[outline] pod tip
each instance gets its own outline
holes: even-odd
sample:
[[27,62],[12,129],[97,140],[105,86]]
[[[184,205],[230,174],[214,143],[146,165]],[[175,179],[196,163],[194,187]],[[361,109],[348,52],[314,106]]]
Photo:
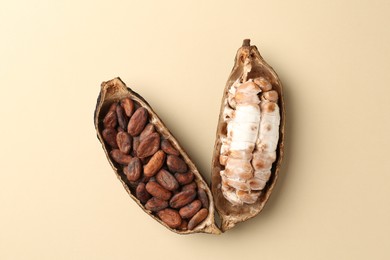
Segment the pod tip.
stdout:
[[242,46],[244,47],[245,46],[250,46],[250,39],[244,39],[243,42]]

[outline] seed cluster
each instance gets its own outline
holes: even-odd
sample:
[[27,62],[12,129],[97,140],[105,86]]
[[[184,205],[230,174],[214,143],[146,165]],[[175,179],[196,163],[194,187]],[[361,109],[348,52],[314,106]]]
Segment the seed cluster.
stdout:
[[171,228],[179,230],[192,230],[208,217],[209,200],[205,190],[197,185],[196,177],[190,169],[180,153],[169,140],[162,136],[151,121],[148,110],[130,98],[125,98],[112,104],[103,119],[103,129],[101,133],[111,158],[118,168],[120,174],[122,174],[131,191],[144,207]]

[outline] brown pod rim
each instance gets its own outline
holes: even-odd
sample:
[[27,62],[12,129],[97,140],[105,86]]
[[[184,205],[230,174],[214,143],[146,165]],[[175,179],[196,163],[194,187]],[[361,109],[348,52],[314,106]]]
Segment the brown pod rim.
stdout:
[[[245,221],[256,216],[263,209],[273,190],[278,177],[281,166],[284,151],[285,129],[285,108],[282,85],[276,73],[271,66],[267,64],[260,54],[256,46],[250,44],[250,39],[245,39],[241,48],[238,49],[235,59],[235,63],[227,82],[223,94],[219,118],[217,127],[216,138],[212,161],[212,176],[211,183],[213,196],[217,211],[221,219],[221,228],[223,232],[232,228],[238,223]],[[258,200],[253,204],[246,204],[235,206],[225,199],[220,188],[221,184],[221,178],[219,173],[222,168],[219,162],[219,155],[221,146],[220,135],[224,132],[223,111],[225,102],[227,98],[227,92],[236,80],[244,76],[244,71],[250,70],[247,66],[251,66],[250,72],[246,76],[247,80],[259,77],[263,77],[270,81],[274,90],[278,91],[279,97],[278,104],[280,108],[280,118],[279,139],[277,149],[277,158],[272,167],[271,172],[271,176]],[[243,63],[248,57],[250,62],[246,64]]]
[[[107,158],[117,177],[120,181],[131,198],[149,215],[164,226],[175,233],[182,234],[201,233],[220,234],[221,232],[215,224],[214,215],[214,205],[210,189],[187,154],[179,144],[176,139],[142,96],[127,87],[123,81],[118,77],[101,84],[101,90],[97,102],[96,109],[94,115],[94,122],[98,138],[101,143]],[[112,161],[109,155],[109,147],[105,145],[102,135],[103,127],[103,119],[112,104],[126,97],[130,98],[145,108],[146,108],[149,114],[150,122],[154,124],[157,132],[159,132],[162,138],[169,140],[175,148],[179,151],[189,168],[194,174],[197,185],[205,190],[208,196],[210,203],[208,210],[209,210],[209,214],[203,222],[192,230],[186,230],[182,231],[171,228],[157,217],[153,215],[151,211],[146,209],[142,204],[135,196],[135,189],[132,191],[130,187],[126,184],[126,176],[120,172],[116,166],[116,163]]]

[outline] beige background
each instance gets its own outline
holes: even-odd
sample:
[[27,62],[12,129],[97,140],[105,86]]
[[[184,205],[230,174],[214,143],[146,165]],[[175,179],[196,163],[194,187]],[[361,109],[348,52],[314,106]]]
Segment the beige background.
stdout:
[[[62,1],[31,1],[3,1],[0,10],[0,67],[1,93],[0,112],[1,126],[0,145],[0,259],[326,259],[390,259],[390,182],[389,135],[390,29],[390,2],[385,0],[345,1]],[[275,68],[284,84],[286,96],[288,129],[286,158],[277,187],[264,211],[257,217],[220,236],[201,235],[180,236],[170,232],[144,213],[130,199],[113,173],[97,140],[93,124],[93,113],[101,82],[119,76],[130,86],[145,97],[186,149],[208,180],[221,94],[232,66],[236,50],[247,36],[259,48],[264,58]]]

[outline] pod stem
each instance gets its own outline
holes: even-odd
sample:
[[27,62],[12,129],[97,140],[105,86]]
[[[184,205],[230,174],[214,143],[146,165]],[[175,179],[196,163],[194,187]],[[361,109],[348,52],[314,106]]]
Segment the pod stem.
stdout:
[[250,45],[250,39],[244,39],[243,42],[242,47],[246,47],[245,46],[249,47]]

